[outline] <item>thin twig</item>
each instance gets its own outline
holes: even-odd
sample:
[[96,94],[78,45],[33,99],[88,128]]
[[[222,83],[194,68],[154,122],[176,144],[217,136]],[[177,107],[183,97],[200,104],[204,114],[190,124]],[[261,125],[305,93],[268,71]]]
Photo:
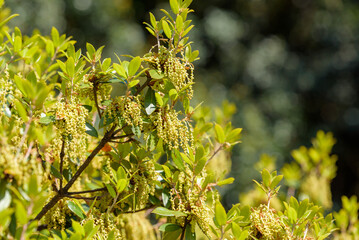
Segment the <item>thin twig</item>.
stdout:
[[75,173],[62,190],[61,192],[57,192],[59,193],[53,197],[43,208],[40,212],[35,218],[34,220],[39,220],[60,200],[65,197],[68,192],[69,189],[79,177],[82,173],[88,166],[95,156],[98,154],[108,141],[110,141],[117,126],[115,124],[104,136],[98,145],[91,153],[84,162]]
[[59,191],[61,192],[62,191],[63,183],[63,167],[65,152],[65,137],[63,136],[62,140],[62,144],[60,154],[60,177],[61,175],[60,180],[60,187]]
[[128,137],[131,137],[135,135],[132,133],[130,134],[119,136],[113,136],[112,139],[120,139]]
[[89,197],[75,196],[70,195],[66,195],[63,197],[75,199],[90,200],[100,199],[102,196]]
[[138,95],[145,87],[149,85],[149,84],[152,79],[148,71],[144,72],[146,73],[147,79],[145,83],[134,93],[134,96]]
[[219,148],[215,150],[211,157],[207,160],[205,166],[207,166],[209,162],[213,159],[216,154],[218,154],[218,152],[222,150],[224,145],[222,143]]
[[68,192],[67,195],[83,194],[87,193],[91,193],[101,191],[106,191],[106,188],[100,188],[96,189],[83,191],[73,192]]
[[101,112],[98,104],[97,93],[98,87],[97,89],[97,84],[98,83],[94,82],[93,90],[94,94],[94,99],[98,114],[100,119],[102,118]]

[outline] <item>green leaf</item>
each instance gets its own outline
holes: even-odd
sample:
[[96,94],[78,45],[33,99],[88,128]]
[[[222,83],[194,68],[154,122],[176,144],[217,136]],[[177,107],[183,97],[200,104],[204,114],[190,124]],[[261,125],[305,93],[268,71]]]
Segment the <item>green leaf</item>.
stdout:
[[158,207],[151,212],[154,213],[158,215],[165,216],[170,216],[179,217],[186,216],[188,215],[180,211],[169,210],[169,209],[162,207]]
[[175,231],[182,228],[180,227],[182,226],[176,225],[178,224],[168,223],[164,223],[166,224],[162,224],[159,228],[160,231],[166,232],[170,232]]
[[141,136],[141,130],[139,126],[137,126],[133,125],[131,128],[132,132],[136,137],[140,138]]
[[127,179],[119,179],[116,186],[117,192],[120,193],[125,189],[128,183]]
[[168,39],[170,39],[172,36],[172,32],[166,20],[164,18],[162,21],[162,26],[165,34]]
[[94,47],[90,43],[86,43],[86,47],[88,55],[86,56],[91,60],[95,59],[95,55],[96,51]]
[[26,122],[28,121],[28,117],[27,112],[25,109],[25,108],[19,100],[15,99],[14,98],[14,103],[19,114],[23,121]]
[[157,22],[155,17],[150,11],[149,15],[150,13],[150,17],[151,25],[155,28],[153,29],[157,29]]
[[239,238],[237,239],[240,240],[246,240],[249,235],[249,234],[248,230],[244,230],[244,232],[243,230]]
[[155,95],[156,101],[159,105],[160,106],[162,107],[164,103],[163,104],[163,100],[161,96],[158,92],[155,92]]
[[185,167],[184,169],[184,164],[182,160],[181,156],[178,150],[174,149],[172,152],[172,159],[174,163],[177,167],[179,169],[183,171],[184,171]]
[[178,14],[179,12],[179,6],[177,0],[170,0],[170,5],[171,9],[174,14]]
[[134,76],[138,70],[141,64],[141,59],[140,57],[136,57],[134,58],[133,58],[129,64],[128,68],[128,72],[129,76]]
[[295,209],[291,207],[289,207],[288,210],[288,217],[291,223],[294,224],[296,223],[297,219],[297,213]]
[[222,143],[220,144],[224,143],[225,139],[225,137],[223,129],[220,125],[216,123],[214,129],[215,127],[215,131],[216,139],[218,142],[218,143]]
[[267,187],[271,186],[270,185],[271,178],[270,174],[267,169],[263,169],[261,173],[263,181],[263,185]]
[[304,214],[306,211],[308,207],[309,201],[308,199],[303,199],[305,200],[301,201],[297,211],[298,218],[301,218]]
[[221,226],[225,225],[227,221],[227,217],[226,212],[224,208],[220,202],[218,201],[217,200],[215,207],[215,216],[217,223]]
[[82,225],[78,222],[72,219],[72,227],[75,231],[75,233],[77,233],[81,235],[82,236],[84,236],[85,235],[85,231]]
[[150,72],[149,73],[152,79],[160,79],[164,78],[164,75],[163,74],[159,74],[156,70],[152,69],[148,71]]
[[235,179],[232,177],[225,179],[218,182],[217,181],[217,186],[221,186],[231,184],[233,183]]
[[7,189],[6,190],[5,184],[1,184],[1,181],[0,183],[0,213],[9,207],[11,203],[11,199],[12,199],[11,195]]
[[192,232],[192,229],[191,224],[187,224],[185,232],[185,240],[196,240],[196,236],[195,232]]
[[157,136],[156,135],[151,133],[151,134],[148,135],[146,142],[146,150],[149,151],[154,151],[156,147],[158,140]]
[[144,103],[145,110],[147,114],[147,115],[151,115],[156,109],[156,102],[155,91],[150,87],[149,87],[146,93]]
[[116,193],[114,189],[111,184],[105,184],[106,187],[111,196],[111,197],[116,198]]
[[28,185],[28,195],[32,196],[36,196],[38,193],[38,189],[37,176],[35,175],[31,175]]
[[242,131],[242,128],[235,128],[237,129],[233,129],[226,137],[226,142],[232,143],[238,141],[240,139],[240,135]]
[[51,166],[50,171],[52,175],[59,179],[63,178],[62,177],[59,171],[52,165]]
[[55,47],[59,46],[60,44],[60,39],[58,30],[54,27],[52,27],[51,34],[52,40]]
[[137,85],[140,81],[141,80],[135,79],[137,80],[133,80],[128,84],[128,88],[131,88]]
[[98,133],[97,131],[90,123],[86,122],[86,130],[85,132],[91,136],[94,137],[98,138],[96,137],[98,137]]
[[86,217],[84,213],[80,207],[75,203],[72,201],[68,200],[67,203],[68,208],[75,214],[82,219],[84,219]]
[[111,58],[105,58],[102,63],[101,67],[103,71],[107,71],[111,65]]
[[176,29],[178,33],[181,33],[183,28],[183,20],[181,16],[182,15],[178,15],[176,19]]
[[27,212],[22,202],[16,199],[14,201],[16,205],[15,210],[15,212],[16,220],[22,225],[26,224],[28,220],[27,213]]
[[205,166],[206,162],[207,162],[207,158],[206,157],[202,157],[202,158],[197,161],[196,160],[196,165],[194,170],[194,174],[196,175],[200,174]]
[[127,78],[127,74],[124,67],[122,65],[115,63],[112,65],[116,72],[121,76],[125,78]]
[[70,78],[73,78],[75,73],[75,63],[73,58],[71,57],[67,59],[66,64],[66,72]]
[[275,177],[272,179],[271,185],[270,183],[270,188],[273,189],[278,185],[283,178],[283,175],[279,175]]
[[236,239],[239,239],[242,232],[241,227],[240,229],[239,225],[234,222],[232,222],[231,225],[232,232]]
[[21,50],[22,46],[22,38],[20,36],[16,36],[14,42],[14,52],[19,52]]
[[172,89],[169,91],[169,95],[172,101],[175,101],[177,99],[178,95],[177,91],[175,90],[177,89]]

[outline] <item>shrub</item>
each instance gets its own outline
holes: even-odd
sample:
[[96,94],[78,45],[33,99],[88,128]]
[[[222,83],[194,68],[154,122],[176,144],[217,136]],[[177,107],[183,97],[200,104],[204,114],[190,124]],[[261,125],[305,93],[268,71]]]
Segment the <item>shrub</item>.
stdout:
[[[103,47],[96,49],[88,42],[85,53],[75,47],[75,41],[53,28],[49,37],[36,32],[31,36],[23,36],[19,28],[9,29],[6,23],[17,15],[10,15],[9,9],[1,8],[0,18],[0,121],[0,235],[7,239],[195,239],[207,237],[211,239],[325,239],[335,228],[331,214],[324,216],[323,208],[331,208],[329,184],[335,173],[335,157],[329,154],[334,142],[332,135],[319,132],[312,149],[301,148],[292,153],[296,161],[281,170],[286,177],[290,196],[286,199],[279,196],[279,184],[283,177],[275,171],[265,169],[261,170],[262,182],[254,181],[265,194],[260,203],[249,206],[234,205],[227,213],[221,203],[218,187],[234,182],[234,178],[226,178],[230,149],[240,142],[241,128],[233,128],[229,120],[213,123],[210,119],[210,112],[191,106],[194,80],[194,62],[198,57],[199,51],[193,51],[187,34],[193,27],[187,17],[191,0],[170,0],[171,13],[163,10],[164,16],[158,20],[150,12],[150,23],[145,23],[147,29],[156,39],[156,44],[143,56],[123,56],[114,62],[109,58],[101,59]],[[343,198],[344,209],[335,214],[340,232],[335,236],[358,236],[357,199]],[[234,107],[227,103],[221,113],[230,118]],[[276,209],[271,205],[274,200],[280,203]],[[307,186],[319,186],[315,190]]]

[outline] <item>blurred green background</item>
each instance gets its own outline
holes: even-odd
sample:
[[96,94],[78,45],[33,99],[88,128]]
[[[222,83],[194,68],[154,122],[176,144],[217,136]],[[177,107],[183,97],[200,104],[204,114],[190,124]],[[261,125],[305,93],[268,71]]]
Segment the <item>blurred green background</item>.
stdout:
[[[196,95],[195,104],[204,101],[205,105],[220,106],[225,98],[236,104],[237,110],[233,120],[233,126],[244,128],[243,143],[235,148],[232,158],[232,174],[236,179],[236,184],[227,188],[224,200],[229,205],[238,201],[238,194],[247,190],[253,186],[251,179],[259,176],[253,166],[263,152],[277,157],[278,168],[285,162],[292,161],[289,151],[302,145],[310,146],[310,140],[319,129],[333,132],[338,141],[333,151],[339,156],[337,176],[332,183],[334,206],[338,209],[341,195],[359,195],[359,106],[358,102],[359,80],[359,3],[354,0],[226,0],[196,0],[191,6],[195,11],[191,17],[195,26],[190,36],[194,42],[192,49],[200,50],[200,60],[196,62]],[[84,48],[86,42],[92,43],[96,48],[106,44],[105,55],[114,58],[114,53],[123,54],[143,55],[155,41],[146,31],[141,22],[149,20],[149,11],[161,16],[160,8],[170,9],[167,0],[25,0],[7,0],[6,5],[20,15],[10,23],[14,26],[19,26],[24,33],[31,34],[34,29],[40,30],[42,34],[49,34],[52,26],[58,28],[60,32],[72,35],[77,42],[77,47]]]

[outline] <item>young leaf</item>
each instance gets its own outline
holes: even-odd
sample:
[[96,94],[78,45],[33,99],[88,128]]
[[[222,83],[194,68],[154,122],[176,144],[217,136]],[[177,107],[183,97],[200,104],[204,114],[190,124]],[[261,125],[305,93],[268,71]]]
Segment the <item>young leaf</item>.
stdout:
[[135,79],[137,80],[133,80],[128,84],[128,88],[131,88],[137,85],[140,81],[141,80]]
[[28,121],[28,118],[27,113],[24,106],[23,105],[19,100],[15,99],[14,102],[14,103],[19,114],[23,121],[26,122]]
[[271,178],[270,174],[267,169],[263,169],[261,173],[263,181],[263,185],[267,187],[271,186],[270,185]]
[[215,129],[216,139],[219,143],[223,144],[221,143],[224,143],[225,139],[225,137],[223,129],[219,124],[215,124]]
[[150,87],[149,87],[146,93],[145,98],[144,104],[145,110],[147,114],[147,115],[151,115],[156,109],[156,102],[155,91]]
[[271,183],[270,184],[270,188],[273,189],[278,185],[283,178],[283,175],[280,175],[276,176],[273,178]]
[[91,136],[96,137],[97,139],[98,135],[97,131],[90,123],[86,122],[86,130],[85,132]]
[[111,197],[116,198],[116,193],[114,189],[111,184],[105,184],[106,187],[111,196]]
[[188,215],[180,211],[169,210],[169,209],[162,207],[158,207],[151,212],[154,213],[158,215],[165,216],[172,216],[179,217],[186,216]]
[[68,200],[67,203],[68,208],[76,215],[82,219],[84,219],[86,217],[82,210],[77,204],[72,201]]
[[168,223],[164,223],[166,224],[162,224],[159,228],[160,231],[166,232],[170,232],[175,231],[182,228],[180,227],[182,226],[176,225],[178,224]]
[[129,64],[128,68],[128,72],[129,76],[134,76],[138,70],[141,64],[141,59],[140,57],[136,57],[134,58],[133,58]]
[[113,67],[117,73],[118,74],[123,77],[126,78],[127,78],[127,74],[124,67],[122,65],[115,63],[114,62]]
[[224,208],[220,202],[218,201],[217,200],[215,207],[215,216],[217,223],[221,226],[225,225],[227,221],[227,217],[226,212]]
[[231,184],[233,183],[235,179],[232,177],[225,179],[218,182],[217,181],[217,186],[219,186]]
[[164,18],[162,21],[162,25],[164,32],[166,36],[166,37],[170,39],[172,37],[172,33],[170,28],[166,20]]
[[178,14],[179,12],[179,6],[177,0],[170,0],[170,5],[171,9],[174,14]]

